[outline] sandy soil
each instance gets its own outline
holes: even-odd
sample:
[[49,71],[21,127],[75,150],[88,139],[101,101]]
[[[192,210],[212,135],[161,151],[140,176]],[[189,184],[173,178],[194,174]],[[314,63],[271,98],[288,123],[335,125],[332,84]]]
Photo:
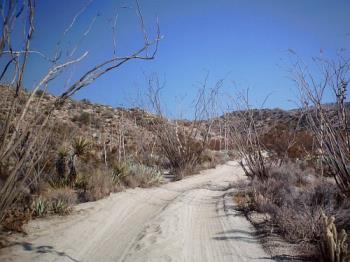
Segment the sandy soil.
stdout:
[[233,203],[228,184],[243,177],[242,171],[234,161],[213,169],[202,171],[200,175],[192,176],[178,182],[169,183],[156,188],[127,190],[99,201],[77,205],[74,214],[67,217],[53,217],[49,219],[34,220],[27,227],[28,237],[15,237],[16,244],[1,251],[0,261],[134,261],[256,261],[269,261],[270,257],[265,252],[257,239],[253,226],[246,219],[232,208]]

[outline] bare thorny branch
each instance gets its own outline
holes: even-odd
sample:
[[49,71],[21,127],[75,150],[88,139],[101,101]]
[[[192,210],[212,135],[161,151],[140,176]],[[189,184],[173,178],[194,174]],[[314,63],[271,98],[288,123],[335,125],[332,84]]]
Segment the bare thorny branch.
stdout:
[[197,164],[199,159],[206,148],[210,135],[211,128],[214,121],[218,91],[222,84],[222,81],[219,81],[214,88],[207,90],[207,76],[198,91],[198,95],[194,103],[194,118],[190,121],[186,121],[170,120],[164,116],[164,108],[162,108],[160,93],[164,87],[164,83],[161,83],[157,75],[148,79],[149,90],[147,95],[154,113],[158,115],[161,119],[155,119],[151,125],[153,134],[154,134],[161,152],[168,160],[171,168],[177,177],[177,179],[182,179],[185,170],[193,168]]
[[[314,59],[320,71],[315,74],[321,76],[316,80],[308,68],[301,66],[293,67],[293,77],[298,87],[301,94],[301,102],[308,118],[309,124],[320,146],[322,162],[328,167],[328,171],[333,175],[337,184],[344,195],[350,196],[350,129],[348,115],[348,106],[346,102],[347,88],[350,78],[350,60],[339,55],[338,60]],[[325,92],[332,92],[334,97],[335,103],[330,105],[324,104]],[[302,61],[298,61],[298,65],[303,64]]]

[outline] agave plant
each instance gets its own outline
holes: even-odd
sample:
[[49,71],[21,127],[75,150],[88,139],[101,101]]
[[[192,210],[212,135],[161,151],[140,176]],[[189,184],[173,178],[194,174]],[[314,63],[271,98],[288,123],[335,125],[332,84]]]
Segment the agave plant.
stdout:
[[47,212],[47,203],[44,199],[40,198],[38,198],[33,204],[32,206],[33,214],[36,216],[40,217],[46,214]]
[[64,200],[58,199],[52,203],[52,209],[55,214],[64,215],[69,213],[70,212],[70,208]]

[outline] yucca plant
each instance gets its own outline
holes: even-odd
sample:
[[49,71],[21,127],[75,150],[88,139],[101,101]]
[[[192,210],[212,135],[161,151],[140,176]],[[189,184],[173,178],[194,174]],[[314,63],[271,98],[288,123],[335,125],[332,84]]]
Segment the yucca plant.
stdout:
[[73,140],[72,146],[73,150],[73,154],[79,157],[84,155],[89,151],[91,144],[86,138],[82,137],[78,137]]
[[64,179],[67,171],[67,158],[69,155],[69,151],[68,147],[64,146],[63,146],[59,148],[57,153],[56,168],[57,174],[58,174],[60,179]]
[[87,154],[90,148],[91,143],[86,139],[82,137],[77,137],[79,138],[75,138],[72,144],[72,149],[73,151],[71,157],[70,155],[69,163],[69,167],[70,171],[69,172],[68,183],[72,186],[73,186],[76,180],[77,175],[76,168],[76,157],[81,157],[86,154]]

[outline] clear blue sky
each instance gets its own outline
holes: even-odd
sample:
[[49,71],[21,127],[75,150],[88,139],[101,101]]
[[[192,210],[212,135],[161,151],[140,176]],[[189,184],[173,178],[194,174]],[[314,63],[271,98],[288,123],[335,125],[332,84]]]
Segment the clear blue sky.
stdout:
[[[249,87],[254,101],[258,107],[266,94],[273,92],[265,106],[287,108],[295,106],[287,100],[294,99],[295,89],[280,61],[288,58],[288,49],[292,49],[305,59],[318,55],[321,49],[327,56],[332,56],[337,49],[350,47],[350,0],[292,0],[288,1],[274,0],[195,0],[191,1],[151,0],[139,0],[149,32],[154,35],[155,16],[159,17],[161,32],[164,38],[161,42],[158,54],[154,61],[133,61],[119,69],[106,75],[78,94],[76,98],[87,98],[91,101],[115,106],[122,105],[128,106],[137,93],[136,89],[144,90],[146,86],[145,75],[156,72],[167,80],[163,98],[169,109],[174,111],[180,100],[190,101],[196,92],[196,84],[203,79],[208,70],[210,74],[210,81],[214,82],[226,75],[226,90],[232,89],[232,81],[242,88]],[[79,19],[73,31],[67,36],[64,46],[69,49],[78,41],[80,36],[96,13],[100,14],[89,35],[81,44],[80,55],[85,49],[90,52],[89,57],[71,72],[74,78],[92,65],[112,55],[113,49],[111,18],[118,12],[117,40],[120,54],[126,54],[142,45],[142,36],[134,9],[120,7],[131,7],[135,5],[134,1],[95,0]],[[49,54],[76,12],[83,6],[86,1],[76,0],[37,0],[36,30],[32,48],[43,50]],[[41,75],[46,66],[39,58],[33,58],[26,76],[26,85],[31,86]],[[56,93],[63,88],[64,79],[60,78],[54,84],[52,91]]]

